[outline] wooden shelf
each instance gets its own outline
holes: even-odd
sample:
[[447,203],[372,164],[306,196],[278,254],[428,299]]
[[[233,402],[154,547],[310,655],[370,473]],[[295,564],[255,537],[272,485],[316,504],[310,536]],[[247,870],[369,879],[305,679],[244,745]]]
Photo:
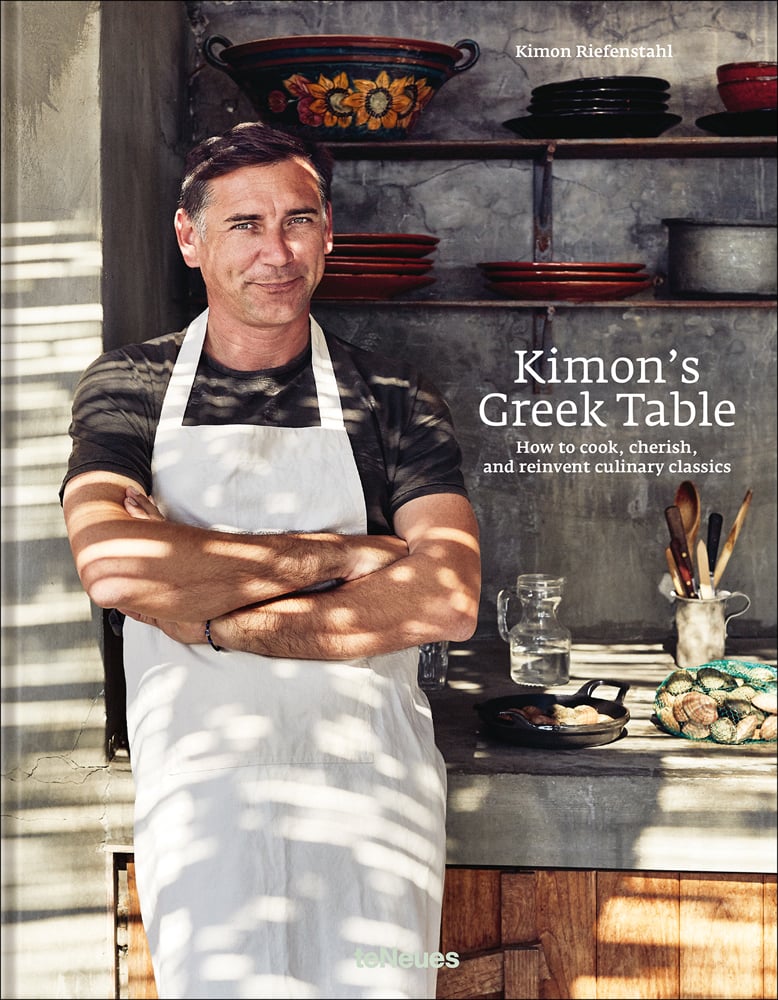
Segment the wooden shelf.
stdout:
[[[775,157],[778,153],[778,137],[739,137],[687,136],[644,139],[615,139],[525,140],[521,139],[459,140],[418,140],[332,143],[326,144],[336,160],[410,161],[415,160],[530,160],[535,166],[536,184],[535,215],[547,218],[547,232],[536,234],[550,245],[551,231],[550,176],[552,161],[562,159],[605,159],[746,158]],[[445,308],[546,310],[550,308],[579,309],[585,308],[680,309],[776,309],[777,299],[664,299],[573,302],[563,301],[525,301],[501,299],[441,300],[432,298],[404,299],[313,299],[316,307],[331,305],[354,308],[383,306],[391,308]]]
[[706,136],[646,139],[494,140],[416,140],[330,143],[326,145],[336,160],[416,160],[479,159],[517,159],[544,160],[550,152],[555,159],[682,158],[734,158],[775,157],[778,153],[778,139],[774,137],[751,137],[725,138]]
[[500,300],[377,299],[319,299],[313,298],[312,309],[323,306],[350,307],[371,307],[382,306],[394,308],[403,307],[429,308],[482,309],[496,308],[544,310],[550,307],[567,309],[606,308],[622,308],[653,309],[657,308],[684,309],[775,309],[778,304],[777,299],[729,300],[647,300],[629,299],[614,301],[593,301],[589,302]]

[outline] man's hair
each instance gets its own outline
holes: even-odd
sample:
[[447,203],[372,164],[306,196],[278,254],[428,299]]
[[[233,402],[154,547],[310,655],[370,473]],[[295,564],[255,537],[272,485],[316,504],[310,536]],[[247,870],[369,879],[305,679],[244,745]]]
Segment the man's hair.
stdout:
[[292,159],[300,159],[310,164],[316,174],[323,206],[328,206],[331,197],[332,159],[326,148],[257,122],[247,122],[236,125],[222,136],[214,136],[201,141],[187,156],[184,176],[181,184],[178,206],[184,210],[197,228],[201,227],[203,213],[208,204],[210,192],[209,181],[247,166],[270,165]]

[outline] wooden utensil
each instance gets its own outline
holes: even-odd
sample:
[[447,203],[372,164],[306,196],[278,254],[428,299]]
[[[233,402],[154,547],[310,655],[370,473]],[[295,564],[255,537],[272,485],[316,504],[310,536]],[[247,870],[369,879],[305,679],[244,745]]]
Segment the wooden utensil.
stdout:
[[684,551],[681,544],[676,537],[672,538],[670,548],[676,564],[679,575],[681,579],[685,597],[694,599],[697,595],[695,590],[693,571],[691,567],[691,561],[687,552]]
[[713,576],[713,582],[714,590],[718,588],[721,578],[731,556],[735,544],[740,533],[752,499],[752,492],[750,488],[746,493],[731,529],[716,563]]
[[707,545],[701,538],[697,543],[697,562],[699,578],[699,588],[700,598],[704,600],[712,600],[715,596],[715,592],[713,587],[708,558]]
[[674,505],[665,508],[665,515],[671,538],[671,549],[683,581],[686,596],[691,597],[696,596],[694,585],[694,569],[679,508]]
[[701,512],[699,492],[695,484],[691,481],[683,481],[678,488],[675,495],[675,505],[679,508],[690,553],[695,551],[700,522]]
[[682,597],[686,596],[685,588],[670,546],[665,549],[666,560],[668,568],[673,584],[676,595]]

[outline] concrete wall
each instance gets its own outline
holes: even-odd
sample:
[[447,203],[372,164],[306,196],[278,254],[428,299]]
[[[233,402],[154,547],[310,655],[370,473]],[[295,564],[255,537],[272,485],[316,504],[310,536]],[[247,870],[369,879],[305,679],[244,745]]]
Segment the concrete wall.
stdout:
[[175,293],[171,202],[181,167],[176,145],[182,110],[184,7],[177,3],[53,2],[2,3],[3,67],[3,620],[3,997],[105,998],[115,995],[110,846],[128,841],[132,786],[126,765],[106,762],[103,669],[90,607],[74,571],[57,493],[69,451],[68,427],[73,389],[81,370],[114,338],[136,339],[183,322]]
[[69,401],[79,372],[101,344],[100,112],[98,82],[100,13],[98,3],[3,4],[4,140],[3,202],[4,320],[3,416],[4,444],[12,458],[4,468],[8,492],[4,492],[3,733],[3,840],[4,912],[9,913],[2,971],[4,996],[109,996],[111,988],[105,856],[99,819],[107,791],[107,770],[102,752],[101,667],[89,625],[89,607],[73,570],[56,493],[68,451]]
[[[181,157],[192,141],[253,114],[233,84],[200,57],[202,39],[217,30],[237,42],[274,34],[341,31],[410,36],[450,43],[468,35],[481,42],[482,59],[466,76],[448,83],[418,127],[417,137],[505,138],[499,123],[522,112],[532,85],[567,74],[569,66],[515,60],[517,41],[670,38],[679,53],[659,74],[671,80],[688,135],[695,117],[718,109],[710,78],[718,62],[774,57],[775,7],[770,3],[328,3],[28,2],[3,2],[4,447],[3,554],[3,869],[5,902],[3,997],[92,997],[113,996],[108,848],[129,842],[132,784],[125,762],[106,763],[103,751],[103,676],[92,613],[73,570],[56,495],[68,452],[67,426],[74,380],[99,349],[182,325],[189,309],[170,224]],[[485,584],[481,635],[492,633],[495,590],[520,569],[548,569],[570,578],[564,616],[579,637],[591,629],[603,639],[664,633],[668,608],[656,592],[665,535],[661,512],[680,477],[500,478],[483,473],[483,463],[508,458],[516,432],[484,427],[476,417],[478,400],[489,390],[507,391],[513,353],[531,338],[530,314],[518,310],[432,308],[426,311],[321,308],[348,338],[416,359],[439,383],[451,400],[466,456],[466,469],[484,534]],[[604,356],[693,350],[701,357],[705,388],[738,401],[738,427],[731,431],[696,430],[687,435],[704,457],[719,455],[733,464],[731,474],[697,476],[705,502],[732,517],[747,485],[755,489],[754,505],[728,574],[728,582],[750,592],[755,606],[735,624],[742,635],[775,629],[775,310],[625,310],[586,309],[554,318],[554,339],[561,353],[594,351]],[[441,238],[434,294],[470,294],[474,261],[530,255],[531,175],[527,162],[340,164],[336,175],[337,228],[436,232]],[[639,259],[661,269],[666,252],[661,217],[712,211],[774,219],[775,161],[559,163],[555,169],[555,250],[560,258]],[[655,74],[659,67],[640,64],[628,70]]]

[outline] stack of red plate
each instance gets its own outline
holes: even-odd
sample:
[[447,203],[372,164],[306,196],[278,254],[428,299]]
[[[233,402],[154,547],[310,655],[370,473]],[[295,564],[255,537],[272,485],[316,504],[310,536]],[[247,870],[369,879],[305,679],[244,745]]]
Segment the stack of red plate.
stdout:
[[498,261],[477,264],[486,279],[487,287],[502,297],[519,300],[572,301],[619,300],[633,295],[650,287],[654,281],[642,263],[530,262]]
[[317,300],[340,299],[388,299],[432,284],[436,280],[428,275],[434,263],[430,257],[439,242],[439,238],[421,234],[379,233],[342,233],[333,235],[333,251],[326,259],[325,273],[314,295]]

